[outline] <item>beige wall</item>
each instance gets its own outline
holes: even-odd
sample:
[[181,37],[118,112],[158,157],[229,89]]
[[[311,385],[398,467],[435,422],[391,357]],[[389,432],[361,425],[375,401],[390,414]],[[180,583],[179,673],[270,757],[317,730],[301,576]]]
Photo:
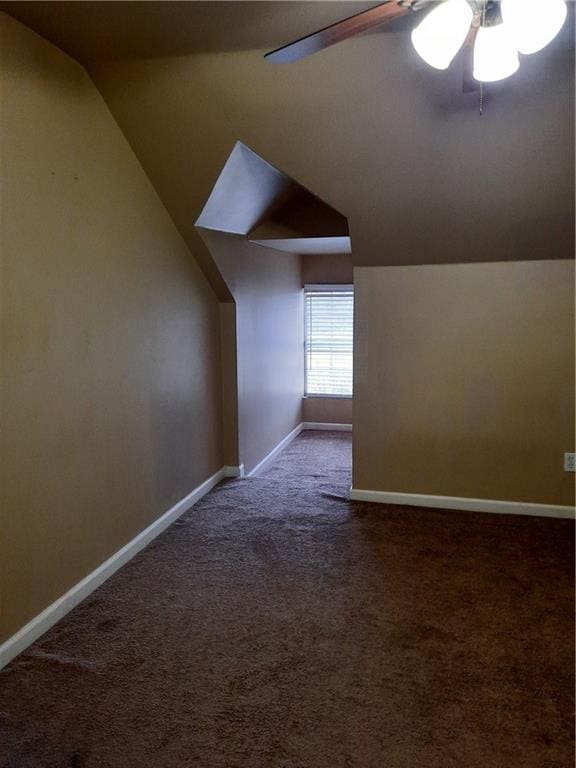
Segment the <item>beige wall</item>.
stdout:
[[305,422],[312,422],[346,424],[352,424],[352,398],[309,397],[304,397],[302,403],[302,420]]
[[222,466],[219,355],[219,309],[215,298],[92,82],[78,64],[2,13],[0,17],[1,173],[1,216],[0,237],[2,278],[1,377],[1,521],[0,554],[1,642]]
[[311,284],[353,284],[353,259],[351,254],[320,254],[316,255],[302,255],[302,285]]
[[[225,443],[230,444],[237,438],[239,460],[248,474],[301,420],[301,402],[303,394],[303,299],[300,257],[252,244],[241,236],[210,230],[200,231],[234,299],[236,311],[233,319],[230,308],[226,328],[228,337],[236,327],[237,381],[228,381],[226,389],[231,392],[237,391],[237,424],[227,419],[225,423]],[[228,376],[234,375],[233,369],[228,367]]]
[[222,390],[222,424],[224,465],[234,467],[238,467],[241,463],[239,451],[238,410],[238,378],[237,374],[238,356],[236,310],[236,304],[231,301],[220,303],[220,355]]
[[574,500],[574,475],[563,472],[563,452],[574,451],[574,264],[570,261],[540,262],[527,262],[417,267],[355,268],[355,316],[354,487],[364,489],[568,505]]

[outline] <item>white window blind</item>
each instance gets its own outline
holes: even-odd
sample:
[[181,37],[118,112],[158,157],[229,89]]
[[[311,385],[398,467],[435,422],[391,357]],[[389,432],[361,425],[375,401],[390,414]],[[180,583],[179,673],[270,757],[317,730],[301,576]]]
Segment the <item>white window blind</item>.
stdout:
[[352,396],[353,352],[353,286],[305,286],[305,360],[306,382],[305,390],[307,395]]

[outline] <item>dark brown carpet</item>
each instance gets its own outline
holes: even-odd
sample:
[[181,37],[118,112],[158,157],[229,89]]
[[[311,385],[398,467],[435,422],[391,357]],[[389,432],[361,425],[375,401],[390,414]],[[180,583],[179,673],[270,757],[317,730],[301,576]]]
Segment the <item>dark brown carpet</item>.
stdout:
[[0,675],[0,767],[11,768],[447,768],[566,768],[572,765],[572,523],[565,521],[351,504],[344,500],[350,481],[350,436],[344,433],[303,433],[262,478],[222,484]]

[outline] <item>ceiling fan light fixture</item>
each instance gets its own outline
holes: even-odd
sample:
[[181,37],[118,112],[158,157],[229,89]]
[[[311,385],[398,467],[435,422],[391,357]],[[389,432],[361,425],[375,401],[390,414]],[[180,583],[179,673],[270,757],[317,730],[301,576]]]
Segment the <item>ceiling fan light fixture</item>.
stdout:
[[559,32],[565,21],[567,14],[567,6],[565,0],[547,0],[543,3],[539,0],[501,0],[501,12],[503,21],[510,31],[515,45],[519,52],[526,54],[536,53],[550,43]]
[[519,68],[518,52],[513,42],[510,32],[505,24],[501,23],[494,26],[484,26],[479,28],[474,47],[473,76],[476,80],[483,82],[495,82],[506,78],[514,74]]
[[447,68],[464,43],[473,19],[473,12],[467,0],[445,0],[442,4],[430,11],[423,20],[413,31],[411,36],[413,45],[420,57],[428,64],[437,69],[443,70]]

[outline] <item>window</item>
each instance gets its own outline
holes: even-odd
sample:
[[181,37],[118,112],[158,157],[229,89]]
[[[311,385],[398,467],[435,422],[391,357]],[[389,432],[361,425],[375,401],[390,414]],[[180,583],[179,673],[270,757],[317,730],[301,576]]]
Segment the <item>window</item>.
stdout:
[[305,394],[312,396],[329,396],[352,397],[353,350],[353,289],[351,285],[329,286],[307,285],[305,289]]

